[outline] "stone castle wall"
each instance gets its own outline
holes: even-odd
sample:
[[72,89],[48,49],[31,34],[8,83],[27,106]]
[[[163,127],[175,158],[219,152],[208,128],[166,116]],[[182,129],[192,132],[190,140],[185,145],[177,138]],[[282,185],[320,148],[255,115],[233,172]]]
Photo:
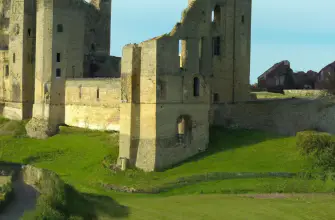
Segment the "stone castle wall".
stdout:
[[335,102],[326,98],[324,99],[314,99],[316,100],[302,99],[274,100],[252,101],[243,103],[231,104],[213,105],[211,111],[211,123],[215,125],[233,127],[238,127],[252,129],[256,129],[273,132],[285,135],[294,135],[299,131],[311,129],[316,129],[335,134],[335,120],[334,116],[335,112]]
[[120,94],[121,90],[120,85],[120,79],[116,78],[104,79],[95,78],[97,79],[70,79],[66,80],[65,97],[65,124],[72,126],[101,130],[119,130],[119,114]]

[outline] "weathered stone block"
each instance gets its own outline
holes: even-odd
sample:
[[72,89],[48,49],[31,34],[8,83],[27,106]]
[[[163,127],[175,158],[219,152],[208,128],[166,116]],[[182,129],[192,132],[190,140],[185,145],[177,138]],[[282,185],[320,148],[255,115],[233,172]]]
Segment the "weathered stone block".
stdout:
[[47,120],[35,118],[32,118],[27,124],[25,128],[26,128],[27,135],[32,138],[41,139],[45,139],[49,137],[53,136],[57,134],[59,130],[58,126],[52,126]]

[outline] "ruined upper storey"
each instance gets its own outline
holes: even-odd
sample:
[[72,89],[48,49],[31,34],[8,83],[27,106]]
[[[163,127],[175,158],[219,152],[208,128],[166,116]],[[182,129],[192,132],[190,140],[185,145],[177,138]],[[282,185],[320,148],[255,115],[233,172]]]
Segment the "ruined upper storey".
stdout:
[[0,50],[7,50],[8,48],[9,39],[8,30],[9,26],[10,8],[11,0],[1,0],[0,3]]

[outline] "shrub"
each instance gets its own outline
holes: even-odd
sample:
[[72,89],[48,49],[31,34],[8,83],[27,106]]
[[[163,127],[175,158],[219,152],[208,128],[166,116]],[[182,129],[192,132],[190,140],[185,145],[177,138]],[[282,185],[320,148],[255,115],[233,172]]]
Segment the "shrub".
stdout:
[[25,220],[66,220],[66,217],[61,213],[55,209],[51,207],[48,203],[46,199],[39,199],[37,202],[37,204],[35,210],[27,212],[25,212],[22,219]]
[[315,154],[316,165],[319,167],[320,167],[327,171],[335,171],[335,143],[333,142],[330,146]]
[[296,144],[299,149],[302,153],[309,154],[316,152],[322,151],[324,149],[329,148],[331,144],[332,146],[333,139],[331,135],[327,133],[323,132],[311,131],[301,131],[303,132],[298,132],[296,136]]
[[335,171],[335,137],[327,133],[314,131],[304,131],[297,133],[297,146],[304,154],[312,156],[315,166],[320,168],[326,171]]

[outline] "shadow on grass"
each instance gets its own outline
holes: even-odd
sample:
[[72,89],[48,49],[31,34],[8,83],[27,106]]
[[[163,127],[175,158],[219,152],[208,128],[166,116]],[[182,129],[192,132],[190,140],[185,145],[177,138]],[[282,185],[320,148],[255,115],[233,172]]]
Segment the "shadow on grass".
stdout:
[[200,153],[182,162],[167,168],[159,171],[164,171],[169,169],[174,168],[186,163],[191,162],[195,162],[203,159],[204,158],[223,151],[233,150],[242,147],[247,147],[251,145],[266,141],[286,137],[284,136],[268,132],[261,131],[257,130],[239,129],[229,129],[215,126],[210,128],[209,135],[210,135],[209,140],[209,145],[206,151]]
[[[112,218],[116,218],[127,217],[129,214],[129,208],[118,203],[111,198],[107,196],[90,194],[82,194],[86,199],[88,202],[89,207],[86,207],[91,209],[91,213],[94,213],[95,216],[91,216],[93,217],[92,219],[99,217],[104,217],[108,219]],[[78,206],[79,209],[82,209],[83,207]]]
[[39,152],[34,155],[24,158],[23,161],[24,164],[30,164],[42,161],[51,161],[55,159],[56,157],[61,156],[66,154],[66,152],[67,151],[58,149],[59,150],[55,150],[46,152]]

